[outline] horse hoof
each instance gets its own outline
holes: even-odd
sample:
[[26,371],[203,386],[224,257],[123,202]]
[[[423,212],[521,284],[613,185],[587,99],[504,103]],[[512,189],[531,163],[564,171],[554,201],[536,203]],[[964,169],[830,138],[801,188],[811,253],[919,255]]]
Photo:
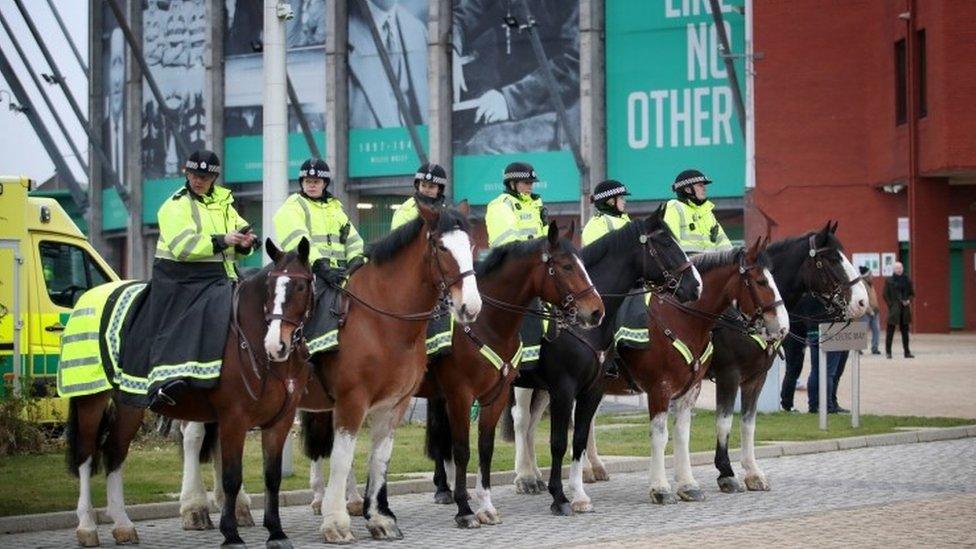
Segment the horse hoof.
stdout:
[[284,539],[268,540],[266,543],[266,549],[293,549],[293,545],[289,538],[282,538]]
[[236,520],[239,527],[255,527],[255,522],[249,507],[245,506],[246,507],[240,507],[236,509],[235,514]]
[[463,529],[475,529],[481,527],[481,523],[477,517],[473,515],[465,515],[461,516],[455,516],[455,521],[458,528]]
[[442,490],[436,492],[434,496],[434,504],[441,504],[445,505],[454,503],[453,497],[451,491],[447,490]]
[[497,511],[493,510],[484,510],[477,512],[476,516],[480,523],[487,525],[497,525],[502,523],[500,516]]
[[87,530],[77,529],[76,534],[78,544],[83,547],[97,547],[100,545],[97,530]]
[[246,549],[246,544],[242,542],[235,542],[233,543],[225,543],[220,546],[223,549]]
[[678,497],[682,500],[688,502],[700,502],[705,501],[706,497],[704,492],[700,488],[694,487],[690,487],[686,488],[680,488],[677,492]]
[[317,516],[321,516],[322,512],[321,507],[322,509],[322,500],[316,500],[318,501],[313,500],[311,504],[311,508],[313,515]]
[[214,527],[209,514],[209,510],[205,508],[186,511],[182,515],[182,528],[185,530],[192,530],[196,531],[213,529]]
[[517,494],[536,495],[540,493],[539,482],[537,479],[529,478],[517,478],[515,481],[515,490]]
[[574,514],[572,508],[568,502],[556,503],[558,502],[553,502],[550,507],[552,514],[558,516],[571,516]]
[[375,524],[367,523],[367,526],[373,539],[378,540],[399,540],[403,538],[402,533],[396,524],[392,520],[388,523]]
[[745,491],[745,488],[741,482],[735,477],[720,477],[717,481],[721,492],[726,493],[740,493]]
[[355,542],[355,538],[351,531],[348,527],[344,528],[341,528],[337,526],[330,526],[322,529],[321,533],[324,539],[324,542],[328,544],[349,544]]
[[604,482],[610,480],[610,475],[604,467],[600,466],[593,466],[592,471],[593,475],[596,482]]
[[350,516],[363,516],[364,510],[364,504],[363,500],[353,501],[347,502],[346,506],[347,512]]
[[751,491],[768,491],[772,488],[763,475],[749,475],[744,479],[747,489]]
[[548,491],[548,487],[547,483],[540,478],[535,481],[536,483],[536,488],[540,494]]
[[584,468],[582,471],[582,481],[589,484],[597,482],[592,468]]
[[579,500],[571,502],[571,509],[576,513],[588,513],[593,511],[593,506],[590,500]]
[[134,526],[127,527],[120,527],[112,529],[112,534],[116,544],[118,545],[139,544],[139,540],[138,535]]
[[676,504],[678,501],[678,499],[674,493],[669,491],[662,491],[652,490],[650,494],[651,499],[653,503],[658,504]]

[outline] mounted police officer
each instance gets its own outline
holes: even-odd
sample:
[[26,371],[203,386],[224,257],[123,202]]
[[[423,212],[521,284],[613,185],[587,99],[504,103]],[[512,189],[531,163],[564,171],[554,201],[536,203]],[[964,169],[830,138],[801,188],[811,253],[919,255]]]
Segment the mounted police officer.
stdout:
[[713,183],[698,170],[690,169],[679,173],[671,187],[678,197],[667,202],[664,220],[671,229],[680,247],[687,253],[698,253],[716,250],[724,250],[732,248],[729,240],[714,214],[714,204],[707,199],[706,185]]
[[595,214],[587,223],[582,232],[582,245],[585,246],[607,234],[622,227],[630,222],[630,218],[626,213],[626,196],[632,195],[621,182],[614,180],[605,180],[598,184],[590,198],[596,210]]
[[417,204],[421,203],[434,208],[444,208],[446,204],[445,190],[448,180],[444,168],[434,163],[424,163],[417,169],[414,180],[415,194],[400,205],[394,214],[391,223],[391,231],[419,216]]
[[540,196],[532,192],[534,183],[538,181],[537,174],[530,164],[515,161],[506,167],[503,174],[504,191],[488,204],[486,215],[487,233],[490,247],[496,247],[515,241],[528,240],[546,235],[547,213]]
[[348,271],[364,261],[363,253],[364,247],[362,238],[351,223],[340,202],[327,189],[331,181],[330,168],[323,159],[314,158],[304,161],[299,172],[299,192],[291,195],[274,215],[275,230],[282,249],[288,251],[295,249],[303,236],[311,243],[309,259],[312,263],[312,270],[320,278],[335,287],[342,284]]
[[185,185],[162,204],[158,212],[159,236],[148,294],[143,303],[133,303],[132,308],[139,308],[121,350],[121,362],[147,375],[155,366],[162,365],[174,375],[155,374],[152,379],[164,380],[157,390],[149,387],[150,404],[173,404],[186,383],[184,378],[189,377],[195,386],[203,387],[216,382],[231,314],[233,281],[238,278],[235,260],[249,254],[258,247],[257,236],[235,209],[231,192],[215,183],[221,171],[219,157],[210,150],[198,150],[190,155],[184,166],[186,177]]

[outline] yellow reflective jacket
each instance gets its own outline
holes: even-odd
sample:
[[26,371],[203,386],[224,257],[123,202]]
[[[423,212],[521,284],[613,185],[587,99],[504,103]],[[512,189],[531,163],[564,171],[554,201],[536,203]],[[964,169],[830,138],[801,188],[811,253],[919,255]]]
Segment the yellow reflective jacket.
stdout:
[[364,243],[358,232],[349,220],[339,200],[329,197],[324,200],[311,200],[299,193],[290,196],[274,215],[274,221],[276,236],[281,248],[286,251],[295,249],[303,236],[309,240],[311,247],[309,259],[312,263],[321,258],[327,259],[331,268],[345,268],[349,261],[363,255]]
[[497,247],[514,241],[528,240],[546,235],[545,214],[541,198],[537,195],[524,195],[520,194],[516,197],[512,193],[504,192],[487,205],[486,219],[489,247]]
[[[405,201],[398,207],[393,216],[391,222],[391,231],[411,221],[419,216],[419,210],[417,204],[416,196],[412,196]],[[445,199],[441,198],[431,207],[445,207]]]
[[582,232],[582,245],[585,246],[611,232],[619,229],[631,221],[630,217],[625,212],[618,215],[612,215],[602,212],[597,212],[587,223]]
[[714,205],[711,201],[706,201],[701,205],[672,199],[667,203],[664,220],[674,234],[680,247],[687,253],[698,253],[731,248],[731,243],[713,213]]
[[236,231],[248,225],[233,207],[234,199],[229,189],[214,185],[210,193],[203,196],[197,196],[185,186],[163,203],[158,211],[159,237],[155,257],[183,262],[222,262],[229,278],[237,279],[234,263],[236,258],[250,255],[251,249],[241,255],[233,246],[220,250],[214,248],[213,237],[223,238],[225,234]]

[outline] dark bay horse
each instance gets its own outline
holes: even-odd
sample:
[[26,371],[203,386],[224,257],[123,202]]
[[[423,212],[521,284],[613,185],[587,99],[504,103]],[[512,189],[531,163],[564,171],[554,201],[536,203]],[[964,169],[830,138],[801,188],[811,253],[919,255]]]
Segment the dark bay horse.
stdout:
[[[764,349],[739,331],[720,326],[713,335],[715,350],[709,375],[716,382],[716,424],[717,436],[715,464],[719,471],[718,484],[723,492],[741,492],[743,487],[736,477],[729,461],[728,443],[736,397],[741,388],[741,463],[745,471],[745,486],[750,490],[769,491],[769,484],[755,458],[755,421],[759,395],[775,357],[770,348]],[[793,308],[804,293],[811,293],[823,301],[838,320],[859,318],[866,312],[868,305],[867,291],[857,271],[844,254],[841,243],[835,234],[838,225],[829,223],[821,230],[775,242],[769,246],[768,253],[772,262],[772,273],[788,309]]]
[[[417,396],[428,398],[427,443],[428,456],[435,461],[435,484],[438,490],[435,501],[445,503],[456,502],[458,510],[455,520],[459,527],[476,528],[483,524],[499,524],[501,520],[491,500],[490,479],[496,424],[508,401],[511,383],[517,375],[522,348],[519,331],[528,307],[536,297],[553,304],[562,312],[577,319],[584,329],[600,324],[604,314],[603,303],[577,253],[568,239],[572,232],[560,239],[556,222],[551,222],[548,231],[548,237],[510,244],[494,249],[477,270],[478,285],[486,305],[476,323],[453,332],[451,353],[436,357],[430,364],[428,376]],[[475,493],[478,512],[471,511],[466,483],[466,475],[469,458],[470,409],[475,399],[480,402],[478,447],[479,455],[479,475]],[[452,498],[449,482],[453,482],[454,490]]]
[[[641,284],[659,286],[658,291],[666,291],[682,302],[697,299],[701,290],[701,279],[697,271],[677,244],[663,219],[663,207],[646,219],[632,221],[623,227],[604,236],[581,250],[582,261],[603,298],[607,316],[600,328],[583,332],[563,330],[551,341],[543,340],[539,364],[532,371],[523,371],[516,381],[516,399],[524,399],[535,389],[548,390],[552,403],[551,409],[552,425],[551,438],[552,466],[548,488],[553,498],[551,509],[554,514],[569,515],[574,513],[562,489],[562,462],[567,446],[567,432],[573,412],[574,399],[576,420],[573,439],[573,461],[576,465],[586,445],[590,421],[602,397],[605,359],[613,341],[613,318],[619,309],[625,294]],[[541,479],[536,476],[533,454],[516,440],[517,470],[516,489],[523,492],[538,492]],[[530,420],[517,405],[513,412],[517,430],[525,432]]]
[[466,218],[455,210],[435,210],[419,205],[420,217],[402,226],[371,247],[368,263],[351,275],[346,291],[350,305],[339,331],[340,346],[336,352],[319,353],[313,358],[316,376],[333,404],[330,473],[322,508],[323,520],[320,531],[327,543],[346,543],[354,541],[346,505],[347,482],[350,477],[357,433],[368,415],[370,420],[372,443],[364,510],[370,532],[375,539],[398,539],[402,536],[388,504],[386,489],[387,467],[393,447],[393,435],[426,371],[426,322],[439,299],[450,297],[453,316],[464,325],[475,320],[481,309],[481,300],[474,277],[471,241]]
[[[312,276],[308,262],[309,243],[303,239],[295,252],[283,253],[268,239],[265,246],[274,263],[238,284],[234,318],[226,341],[218,386],[205,390],[189,389],[161,413],[177,419],[218,423],[222,466],[222,484],[226,495],[219,525],[227,546],[244,547],[238,534],[234,505],[241,482],[241,463],[245,434],[249,428],[261,426],[266,488],[265,526],[270,534],[267,546],[271,548],[292,547],[282,529],[278,509],[282,447],[294,419],[295,410],[310,373],[300,329],[313,306]],[[71,399],[67,430],[69,470],[80,478],[78,542],[85,547],[99,544],[90,494],[90,478],[102,456],[107,474],[108,512],[114,521],[113,536],[118,544],[139,542],[137,534],[125,511],[123,495],[122,468],[131,441],[141,426],[144,410],[121,403],[117,398],[118,388]]]
[[[666,296],[652,296],[647,316],[648,346],[642,349],[620,346],[618,352],[623,361],[624,375],[608,383],[607,392],[611,394],[627,394],[632,385],[646,393],[651,426],[650,496],[654,503],[674,503],[677,499],[665,474],[665,450],[668,440],[668,411],[673,402],[675,409],[674,463],[678,497],[691,501],[701,501],[705,498],[692,473],[689,442],[692,408],[697,401],[701,382],[709,368],[712,327],[731,305],[749,318],[750,324],[763,330],[763,337],[769,340],[780,340],[789,327],[788,316],[769,268],[769,260],[765,253],[765,241],[758,240],[751,247],[696,255],[692,260],[703,279],[703,292],[700,299],[690,305],[679,305]],[[582,506],[590,499],[583,493],[582,470],[575,461],[570,482],[576,491],[573,502],[574,507]]]

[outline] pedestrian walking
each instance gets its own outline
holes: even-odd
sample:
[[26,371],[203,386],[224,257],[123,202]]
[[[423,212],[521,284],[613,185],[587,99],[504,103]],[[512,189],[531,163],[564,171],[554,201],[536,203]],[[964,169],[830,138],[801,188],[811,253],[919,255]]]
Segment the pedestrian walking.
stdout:
[[900,262],[896,262],[893,267],[893,275],[887,279],[883,295],[888,308],[886,335],[886,355],[887,359],[892,359],[892,343],[896,326],[901,333],[902,343],[905,358],[914,358],[909,346],[909,326],[911,322],[911,313],[910,304],[914,294],[913,284],[908,276],[904,274],[904,265]]

